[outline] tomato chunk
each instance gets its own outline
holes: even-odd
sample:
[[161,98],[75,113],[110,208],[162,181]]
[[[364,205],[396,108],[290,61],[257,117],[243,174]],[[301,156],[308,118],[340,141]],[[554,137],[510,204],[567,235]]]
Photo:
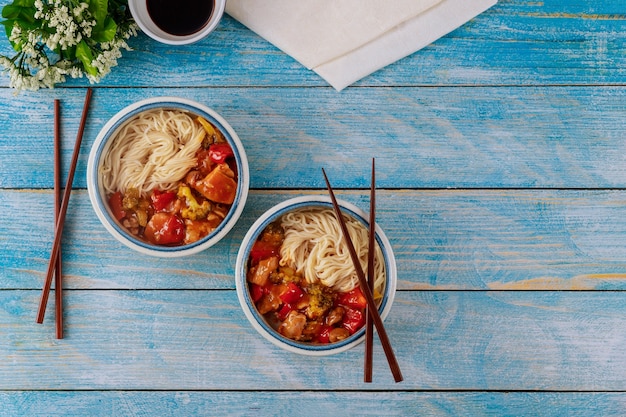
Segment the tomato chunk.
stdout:
[[123,208],[123,201],[121,192],[117,191],[109,197],[109,206],[114,216],[117,220],[121,220],[126,216],[126,212]]
[[175,215],[173,215],[166,213],[156,213],[149,221],[145,229],[144,235],[147,240],[153,243],[166,245],[169,244],[176,244],[182,242],[185,237],[185,227],[183,221]]
[[260,260],[279,255],[280,243],[257,240],[253,245],[250,252],[250,260],[252,265],[256,265]]
[[176,199],[176,193],[172,191],[162,192],[158,190],[154,190],[151,196],[151,201],[154,208],[156,212],[163,211],[166,209],[168,205]]

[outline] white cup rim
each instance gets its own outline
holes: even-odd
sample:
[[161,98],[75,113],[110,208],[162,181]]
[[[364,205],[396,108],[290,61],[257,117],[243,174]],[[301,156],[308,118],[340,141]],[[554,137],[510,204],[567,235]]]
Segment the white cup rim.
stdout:
[[226,0],[214,0],[214,7],[210,18],[206,24],[198,31],[188,35],[176,35],[166,32],[158,27],[150,17],[147,8],[147,0],[128,0],[130,11],[135,21],[143,33],[155,40],[162,43],[172,45],[184,45],[198,42],[207,36],[217,27],[220,22],[225,10]]

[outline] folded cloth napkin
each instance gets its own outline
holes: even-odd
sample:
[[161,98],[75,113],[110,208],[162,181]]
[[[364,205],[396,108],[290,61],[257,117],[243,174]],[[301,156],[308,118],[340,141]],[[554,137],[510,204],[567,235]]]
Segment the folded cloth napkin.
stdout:
[[383,67],[413,53],[462,25],[495,4],[496,0],[261,0],[227,0],[226,12],[234,18],[322,77],[335,89],[340,90]]

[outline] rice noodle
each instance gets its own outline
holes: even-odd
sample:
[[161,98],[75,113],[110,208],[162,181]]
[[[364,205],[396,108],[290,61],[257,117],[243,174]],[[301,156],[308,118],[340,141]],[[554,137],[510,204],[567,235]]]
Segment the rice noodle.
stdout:
[[136,188],[141,196],[155,189],[164,190],[174,189],[177,184],[196,163],[196,154],[207,132],[194,119],[188,112],[177,110],[155,109],[142,112],[121,126],[104,158],[100,169],[104,190],[108,194],[118,191],[124,193],[130,188]]
[[[285,214],[281,219],[281,225],[286,233],[281,249],[281,265],[290,267],[304,275],[309,284],[317,281],[337,291],[344,292],[352,290],[359,282],[348,250],[343,238],[341,229],[332,209],[317,209],[296,210]],[[368,230],[362,223],[348,216],[344,215],[348,231],[365,274],[367,274]],[[374,278],[374,287],[381,295],[385,285],[385,269],[381,248],[377,243],[375,249]]]

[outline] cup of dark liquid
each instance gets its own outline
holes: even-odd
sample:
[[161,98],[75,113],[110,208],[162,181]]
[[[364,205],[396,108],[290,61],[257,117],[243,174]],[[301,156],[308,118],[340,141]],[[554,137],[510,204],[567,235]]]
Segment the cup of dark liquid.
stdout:
[[129,0],[129,8],[134,19],[142,31],[153,39],[166,44],[181,45],[197,42],[205,37],[217,27],[224,13],[226,0]]

